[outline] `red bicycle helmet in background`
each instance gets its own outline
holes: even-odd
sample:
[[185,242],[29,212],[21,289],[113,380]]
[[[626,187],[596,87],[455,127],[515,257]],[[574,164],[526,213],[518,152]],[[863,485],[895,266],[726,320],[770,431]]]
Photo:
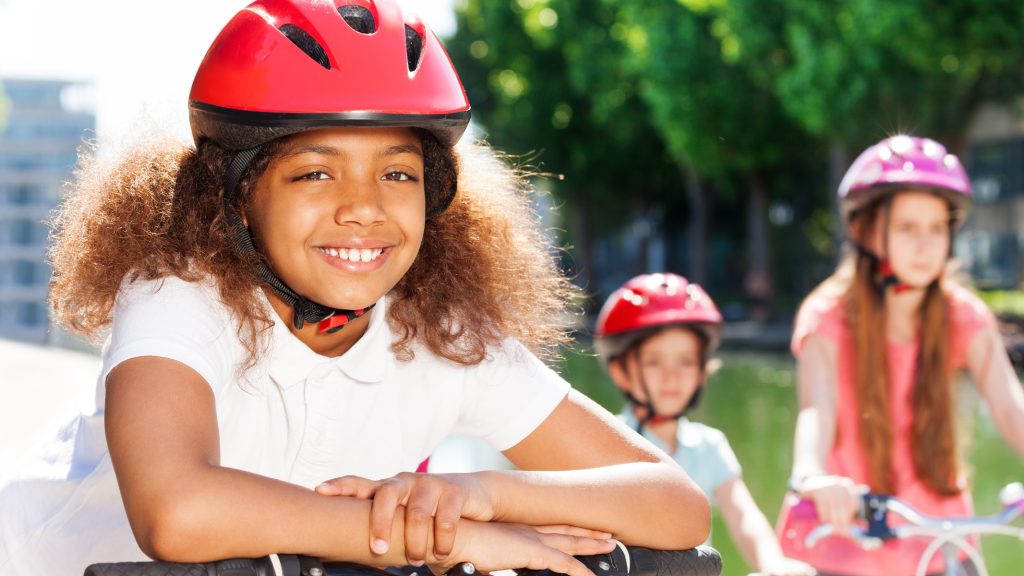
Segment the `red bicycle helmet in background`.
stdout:
[[636,276],[614,292],[604,304],[597,319],[595,347],[604,361],[612,360],[626,351],[636,342],[661,328],[678,325],[699,331],[706,339],[705,356],[710,355],[720,343],[723,318],[712,300],[700,286],[679,275],[671,273],[654,273]]
[[[637,344],[661,329],[676,326],[695,330],[703,336],[705,341],[703,353],[705,363],[720,343],[723,318],[712,300],[699,285],[687,281],[684,277],[670,273],[652,273],[634,277],[613,293],[605,303],[598,316],[594,345],[605,365],[626,353]],[[620,389],[632,405],[641,409],[635,428],[640,433],[647,424],[679,418],[699,403],[702,386],[679,411],[671,414],[660,413],[649,399],[643,400],[630,390]],[[639,385],[647,397],[647,385],[640,373]]]

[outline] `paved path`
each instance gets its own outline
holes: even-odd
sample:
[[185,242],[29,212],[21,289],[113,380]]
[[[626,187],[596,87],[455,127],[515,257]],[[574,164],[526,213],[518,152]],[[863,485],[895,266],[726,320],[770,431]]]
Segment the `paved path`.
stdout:
[[0,477],[4,476],[26,452],[51,436],[74,415],[83,411],[91,412],[94,406],[95,384],[100,368],[99,356],[56,348],[19,343],[0,339]]

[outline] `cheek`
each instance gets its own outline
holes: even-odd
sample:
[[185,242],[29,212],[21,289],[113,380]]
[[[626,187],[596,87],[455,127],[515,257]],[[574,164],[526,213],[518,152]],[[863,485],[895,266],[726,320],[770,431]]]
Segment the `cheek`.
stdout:
[[250,212],[250,222],[254,236],[269,256],[276,254],[279,258],[284,254],[304,250],[306,244],[329,214],[314,202],[295,202],[282,198],[255,203]]
[[425,203],[422,195],[417,198],[412,198],[394,202],[389,208],[389,214],[401,227],[408,243],[418,247],[423,238],[425,226]]

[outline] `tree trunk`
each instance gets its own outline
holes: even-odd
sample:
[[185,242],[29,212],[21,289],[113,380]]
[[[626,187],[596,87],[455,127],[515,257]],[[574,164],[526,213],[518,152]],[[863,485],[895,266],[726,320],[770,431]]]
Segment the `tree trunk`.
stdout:
[[685,164],[682,169],[686,189],[690,207],[690,219],[688,225],[688,241],[689,253],[688,258],[689,262],[688,279],[703,286],[707,285],[707,239],[708,209],[705,189],[696,171],[689,164]]
[[749,259],[748,269],[744,283],[745,292],[752,302],[751,319],[758,321],[769,320],[771,311],[770,307],[773,285],[770,260],[771,254],[767,214],[767,188],[763,179],[759,174],[751,171],[745,174],[749,196],[747,215],[747,236],[748,244],[747,251]]
[[651,221],[648,214],[649,206],[647,200],[642,195],[633,194],[633,220],[632,232],[636,241],[635,248],[633,275],[651,272],[649,254],[651,237],[653,233]]
[[829,145],[829,173],[829,203],[836,225],[833,236],[833,240],[837,262],[841,255],[841,247],[846,234],[845,223],[842,218],[839,208],[837,191],[849,164],[845,142],[834,138]]
[[[573,238],[574,250],[577,259],[570,274],[585,291],[590,292],[595,288],[592,280],[593,270],[592,237],[588,209],[589,203],[579,202],[575,209],[571,211],[571,226],[574,233]],[[587,314],[592,312],[591,308],[600,305],[588,298],[585,305]]]

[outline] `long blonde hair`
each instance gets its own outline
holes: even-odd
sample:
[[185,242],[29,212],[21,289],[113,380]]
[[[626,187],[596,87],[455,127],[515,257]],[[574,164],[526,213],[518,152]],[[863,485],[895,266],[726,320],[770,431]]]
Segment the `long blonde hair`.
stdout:
[[[842,295],[840,300],[845,307],[845,320],[853,339],[854,353],[854,382],[858,412],[860,416],[859,441],[867,462],[871,490],[888,494],[894,490],[893,465],[893,432],[890,414],[889,368],[885,338],[887,322],[884,291],[880,289],[876,259],[860,252],[849,251],[835,272],[812,292],[807,301],[821,294]],[[947,273],[927,287],[918,311],[919,346],[912,395],[913,417],[911,444],[914,470],[923,483],[938,494],[951,495],[961,492],[953,400],[953,377],[951,360],[950,291],[958,282],[951,263]],[[861,210],[854,218],[853,239],[864,247],[883,222],[882,202]]]

